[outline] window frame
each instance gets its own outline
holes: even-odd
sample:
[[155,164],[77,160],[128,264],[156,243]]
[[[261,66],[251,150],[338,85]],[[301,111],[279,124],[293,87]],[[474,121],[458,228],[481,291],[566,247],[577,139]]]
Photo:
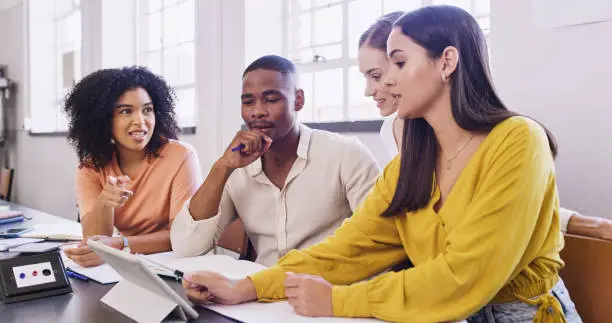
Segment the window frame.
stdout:
[[[23,20],[24,46],[26,71],[25,81],[28,85],[25,95],[25,103],[28,108],[28,112],[24,119],[24,127],[29,136],[48,136],[52,137],[61,136],[66,136],[68,130],[66,122],[66,128],[61,127],[60,119],[64,114],[62,106],[65,100],[60,93],[63,89],[60,88],[60,80],[62,77],[60,66],[61,54],[59,49],[60,25],[72,15],[79,12],[81,16],[80,24],[81,28],[80,34],[81,36],[80,46],[74,50],[78,50],[80,57],[78,58],[81,65],[78,68],[82,74],[83,50],[83,32],[82,25],[83,17],[81,0],[76,6],[72,0],[72,8],[68,11],[60,15],[57,12],[57,2],[53,0],[53,12],[47,17],[51,20],[54,29],[53,34],[53,60],[55,63],[53,70],[51,79],[50,80],[53,85],[53,94],[49,101],[50,106],[49,109],[54,109],[53,126],[48,129],[40,130],[36,130],[32,125],[34,119],[41,118],[34,115],[39,111],[32,110],[32,88],[31,83],[33,76],[32,74],[31,51],[32,32],[31,23],[32,16],[31,11],[32,1],[28,0],[24,2]],[[79,75],[78,78],[82,78],[83,75]]]
[[[165,5],[163,0],[160,0],[161,6],[156,12],[160,12],[160,18],[161,24],[160,29],[161,33],[160,46],[157,50],[148,50],[148,42],[149,36],[148,31],[148,17],[151,13],[147,9],[148,0],[136,0],[136,5],[134,26],[135,30],[136,48],[134,60],[135,64],[147,67],[145,56],[154,53],[158,53],[160,57],[160,71],[152,71],[164,77],[164,53],[168,50],[174,49],[189,43],[193,44],[194,68],[194,79],[190,82],[177,85],[171,84],[166,80],[176,93],[186,89],[192,89],[194,92],[194,113],[193,124],[185,126],[180,124],[180,117],[177,112],[177,119],[182,134],[195,134],[198,122],[197,76],[196,42],[197,36],[197,0],[193,0],[194,20],[193,40],[178,42],[170,46],[164,46],[163,36],[164,34],[164,10],[172,6],[177,7],[182,3],[190,0],[176,0],[176,3],[169,6]],[[177,103],[180,104],[180,99],[177,94]]]

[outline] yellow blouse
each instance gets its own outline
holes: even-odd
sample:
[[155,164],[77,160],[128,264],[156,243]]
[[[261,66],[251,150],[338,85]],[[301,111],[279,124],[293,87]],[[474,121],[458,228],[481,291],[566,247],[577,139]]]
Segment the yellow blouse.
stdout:
[[[558,252],[563,248],[563,238],[559,228],[558,199],[554,164],[545,132],[536,122],[524,117],[513,117],[497,125],[488,135],[461,174],[442,208],[436,213],[433,207],[441,195],[437,188],[428,206],[415,212],[389,218],[380,217],[392,199],[399,176],[400,160],[397,156],[387,167],[366,199],[351,217],[329,238],[305,250],[290,252],[275,266],[251,276],[260,301],[273,301],[285,298],[284,283],[286,271],[319,275],[334,285],[332,295],[334,315],[348,317],[375,317],[383,320],[401,322],[438,322],[465,319],[487,304],[520,300],[540,306],[535,322],[565,321],[560,304],[549,292],[558,279],[558,272],[563,265]],[[398,272],[387,272],[369,280],[363,281],[405,259],[407,254],[416,267]]]

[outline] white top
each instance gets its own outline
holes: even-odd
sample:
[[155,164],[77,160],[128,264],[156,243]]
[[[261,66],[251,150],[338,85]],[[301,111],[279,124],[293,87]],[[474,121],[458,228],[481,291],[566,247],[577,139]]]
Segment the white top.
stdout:
[[177,216],[171,228],[171,239],[173,250],[184,256],[194,256],[204,253],[213,248],[216,240],[228,225],[237,217],[241,218],[258,255],[257,262],[267,266],[273,265],[290,250],[305,248],[318,242],[330,235],[348,217],[367,194],[379,175],[379,169],[373,156],[366,147],[355,138],[350,138],[324,131],[312,130],[302,125],[297,152],[298,157],[292,167],[282,190],[278,189],[263,172],[261,160],[233,172],[226,184],[217,215],[209,219],[198,221],[193,220],[189,212],[187,203]]
[[380,130],[380,139],[384,148],[388,152],[389,157],[394,158],[399,152],[397,146],[396,140],[394,134],[394,122],[397,117],[397,113],[394,113],[384,118],[383,123]]
[[563,233],[567,233],[568,225],[571,218],[573,216],[577,214],[577,212],[572,210],[561,207],[560,207],[559,211],[560,223],[560,228]]

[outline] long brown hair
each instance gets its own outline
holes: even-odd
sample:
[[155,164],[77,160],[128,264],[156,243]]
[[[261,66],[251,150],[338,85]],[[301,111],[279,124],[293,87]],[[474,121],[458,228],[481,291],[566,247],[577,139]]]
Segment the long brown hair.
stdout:
[[[451,89],[451,108],[454,119],[461,128],[470,131],[487,132],[503,121],[519,114],[507,109],[495,91],[491,78],[486,40],[476,20],[468,12],[453,6],[429,6],[405,14],[394,23],[394,27],[399,27],[404,35],[427,50],[431,58],[439,58],[447,46],[457,47],[460,57],[456,69],[450,77]],[[382,216],[388,217],[421,209],[427,205],[432,197],[434,176],[439,147],[432,127],[422,118],[405,120],[403,138],[399,179],[394,196],[388,208],[383,212]],[[557,153],[557,145],[551,132],[545,128],[553,158]]]

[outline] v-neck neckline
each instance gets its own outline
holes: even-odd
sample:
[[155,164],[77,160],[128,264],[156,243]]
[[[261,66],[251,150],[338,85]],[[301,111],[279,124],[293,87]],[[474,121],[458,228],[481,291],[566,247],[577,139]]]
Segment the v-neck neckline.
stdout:
[[441,191],[439,185],[438,185],[435,171],[434,170],[433,182],[434,188],[432,193],[432,197],[429,206],[428,204],[428,209],[437,215],[439,215],[444,211],[446,206],[449,202],[453,196],[455,192],[462,182],[465,176],[465,173],[472,167],[475,162],[475,160],[480,159],[480,155],[484,153],[484,151],[489,144],[490,139],[492,135],[495,130],[509,119],[507,119],[496,125],[490,132],[489,132],[485,138],[480,144],[478,148],[459,175],[453,186],[450,191],[444,203],[437,212],[435,209],[435,206],[441,198]]

